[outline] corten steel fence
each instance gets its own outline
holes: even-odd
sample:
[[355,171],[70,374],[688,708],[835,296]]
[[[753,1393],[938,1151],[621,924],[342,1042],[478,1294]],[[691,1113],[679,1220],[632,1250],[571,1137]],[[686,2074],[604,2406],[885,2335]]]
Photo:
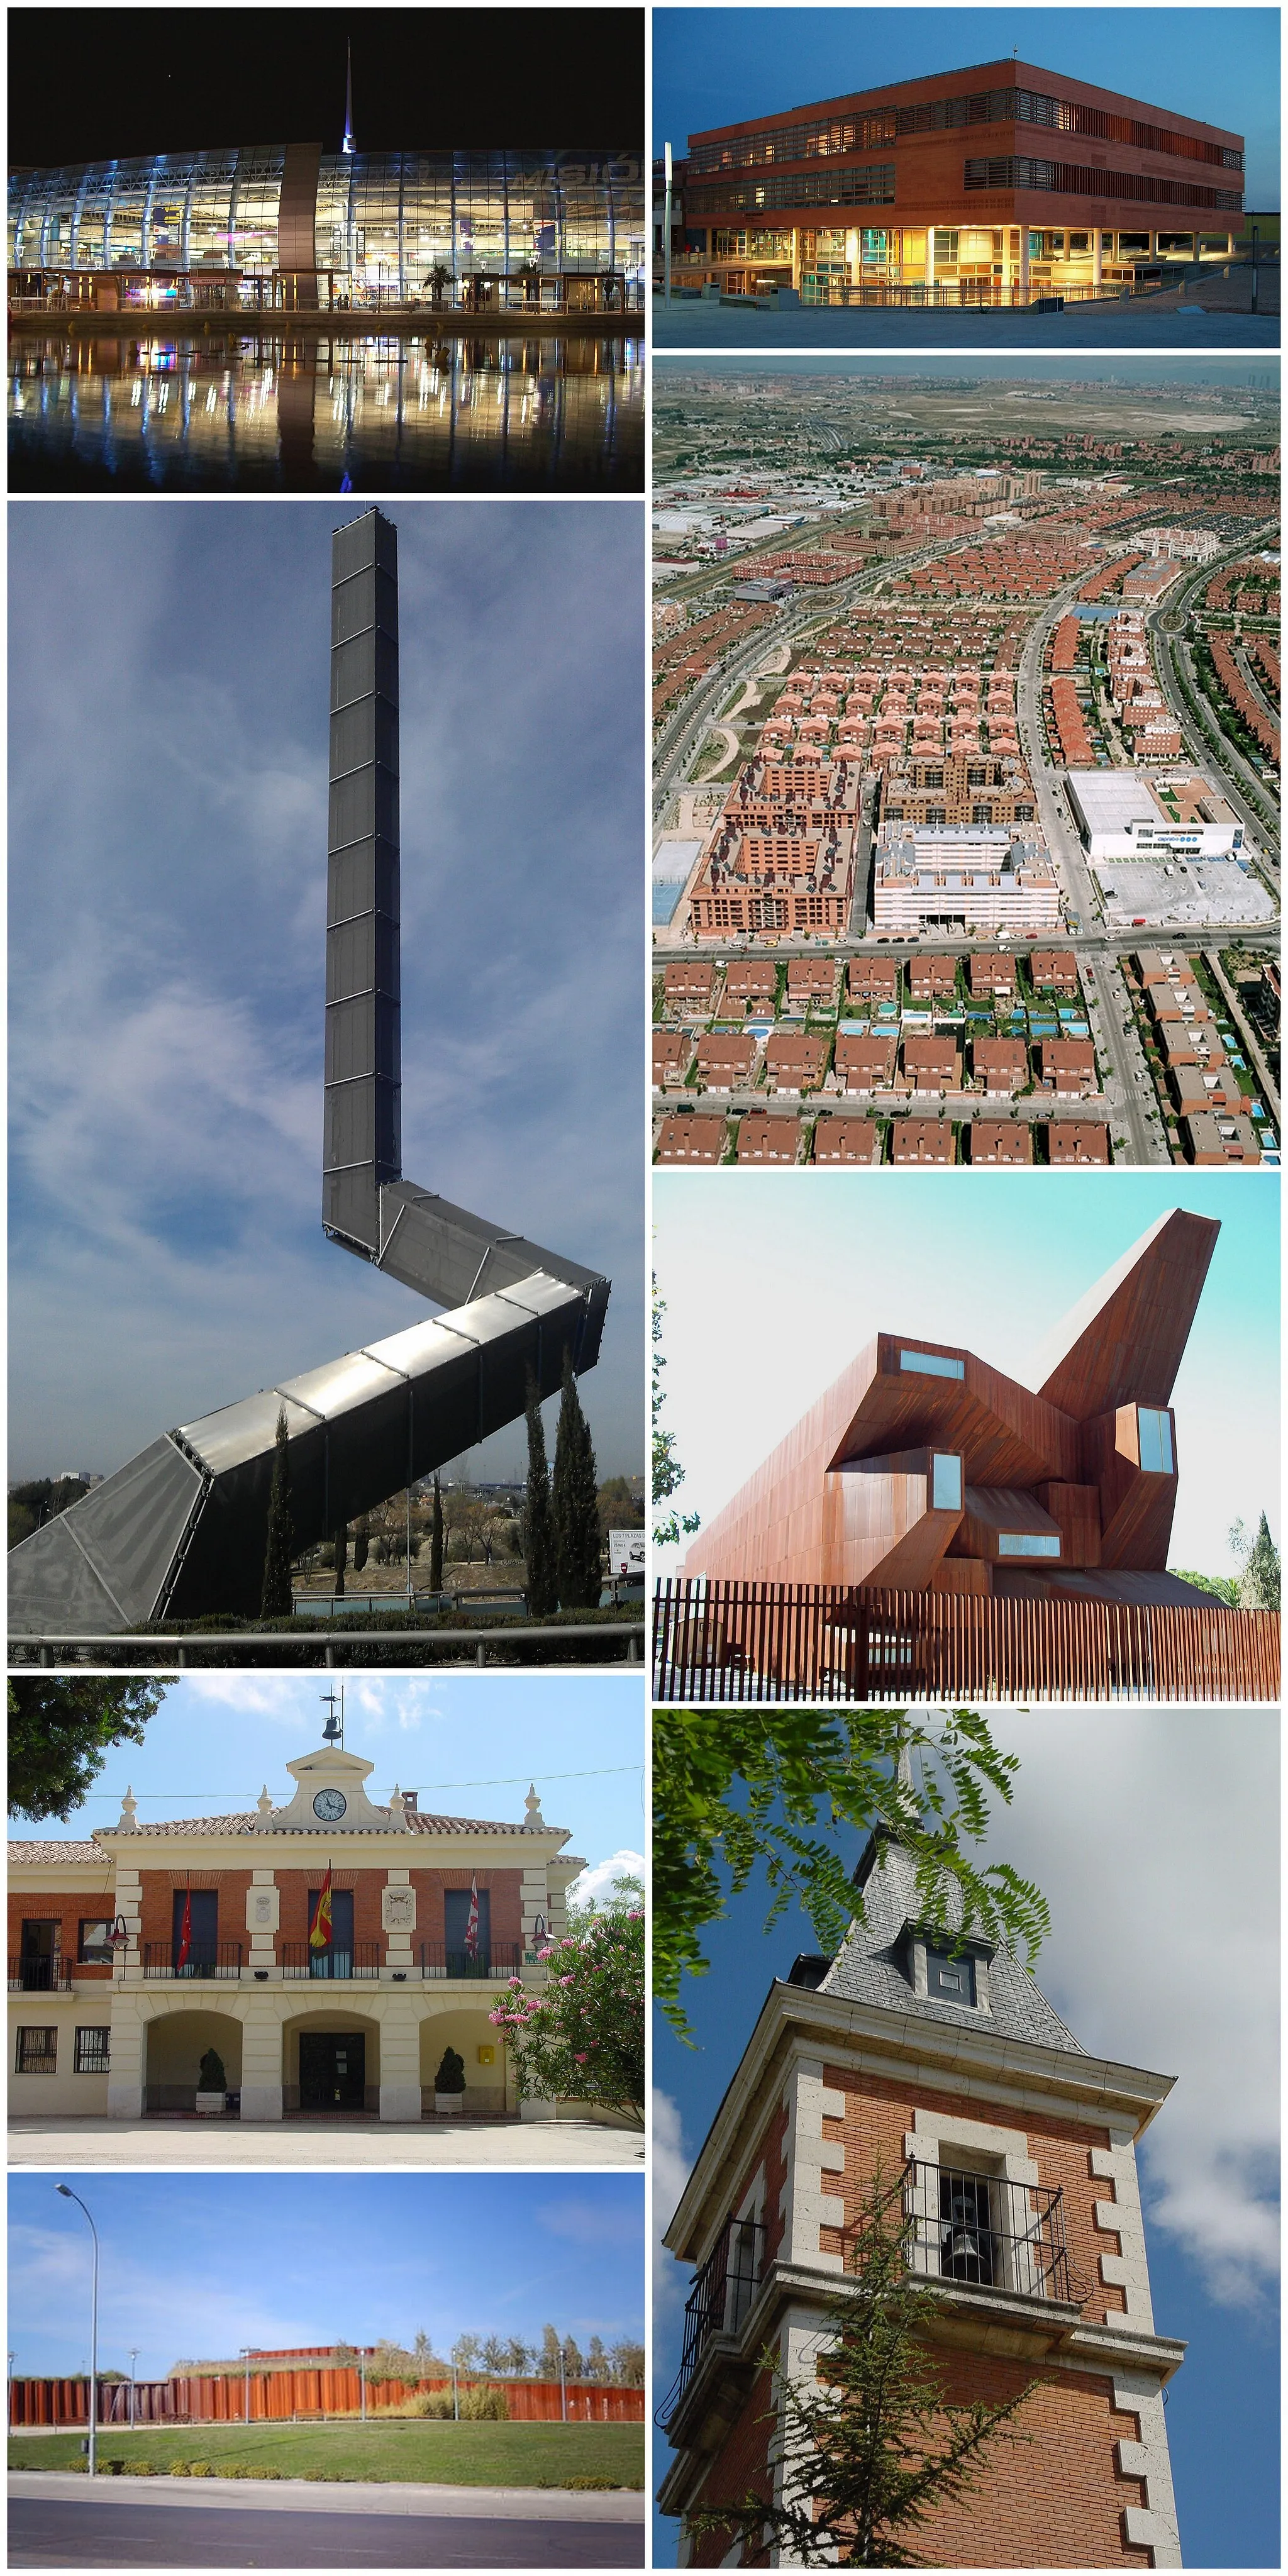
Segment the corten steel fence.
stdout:
[[1221,1607],[1146,1606],[1070,1598],[1044,1600],[674,1577],[658,1585],[654,1604],[653,1665],[655,1698],[679,1703],[772,1700],[901,1704],[945,1700],[1277,1702],[1280,1688],[1280,1639],[1277,1613]]
[[[511,2421],[559,2421],[566,2405],[566,2420],[580,2422],[643,2422],[643,2389],[572,2381],[562,2393],[558,2380],[488,2378],[480,2373],[460,2373],[458,2390],[493,2385],[505,2389]],[[252,2366],[249,2385],[250,2422],[288,2421],[300,2416],[359,2415],[363,2395],[355,2368],[258,2370]],[[178,2374],[166,2380],[134,2384],[135,2425],[236,2424],[246,2421],[246,2378],[236,2366],[226,2376]],[[88,2422],[88,2381],[81,2379],[14,2379],[10,2384],[12,2429],[82,2426]],[[402,2406],[419,2392],[451,2392],[451,2376],[440,2371],[420,2382],[366,2381],[367,2417]],[[115,2381],[99,2383],[99,2422],[127,2429],[130,2422],[130,2383]]]

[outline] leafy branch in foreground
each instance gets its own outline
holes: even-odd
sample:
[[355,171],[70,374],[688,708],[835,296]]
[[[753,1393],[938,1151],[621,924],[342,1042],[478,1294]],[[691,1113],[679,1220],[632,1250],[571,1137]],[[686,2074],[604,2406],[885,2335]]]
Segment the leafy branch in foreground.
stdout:
[[942,2566],[914,2554],[909,2542],[936,2509],[961,2503],[976,2488],[987,2451],[996,2443],[1031,2440],[1013,2421],[1038,2384],[1030,2380],[1004,2403],[953,2404],[928,2358],[924,2334],[931,2294],[908,2267],[916,2217],[902,2208],[900,2184],[884,2185],[879,2164],[854,2226],[849,2261],[853,2276],[820,2317],[817,2373],[811,2380],[786,2374],[772,2347],[760,2359],[772,2377],[776,2402],[766,2419],[778,2428],[769,2453],[782,2459],[781,2502],[773,2502],[772,2471],[763,2496],[749,2490],[738,2504],[705,2506],[685,2515],[691,2536],[717,2533],[726,2551],[735,2536],[756,2559],[773,2549],[781,2565]]
[[[732,1894],[739,1895],[762,1863],[773,1891],[766,1930],[796,1901],[805,1907],[821,1946],[834,1951],[863,1905],[832,1837],[839,1824],[865,1834],[881,1825],[896,1835],[912,1857],[925,1918],[949,1925],[951,1898],[960,1903],[962,1930],[978,1930],[1033,1959],[1050,1928],[1049,1909],[1039,1889],[1003,1862],[981,1867],[966,1845],[983,1843],[990,1827],[989,1790],[1009,1805],[1018,1759],[995,1746],[985,1715],[963,1708],[918,1722],[895,1710],[749,1710],[725,1708],[656,1711],[653,1722],[653,1950],[655,1991],[676,2034],[692,2038],[680,1998],[682,1978],[706,1972],[701,1933],[727,1910],[720,1869],[730,1872]],[[921,1754],[921,1786],[916,1788],[901,1755]]]

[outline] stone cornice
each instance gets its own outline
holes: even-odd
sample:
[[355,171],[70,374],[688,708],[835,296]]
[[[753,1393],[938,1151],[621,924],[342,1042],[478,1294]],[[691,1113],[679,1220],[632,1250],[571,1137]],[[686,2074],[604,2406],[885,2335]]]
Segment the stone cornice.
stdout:
[[942,2091],[966,2091],[1019,2110],[1129,2125],[1138,2138],[1171,2090],[1175,2079],[1119,2063],[1001,2035],[993,2027],[967,2028],[778,1982],[774,1983],[713,2121],[663,2241],[679,2258],[700,2263],[732,2206],[733,2190],[791,2064],[803,2057],[913,2078]]

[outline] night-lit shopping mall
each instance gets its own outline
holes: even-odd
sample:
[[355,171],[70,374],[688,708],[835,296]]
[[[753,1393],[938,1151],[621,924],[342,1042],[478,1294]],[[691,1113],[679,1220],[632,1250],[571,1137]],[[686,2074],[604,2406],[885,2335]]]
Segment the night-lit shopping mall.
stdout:
[[8,255],[11,308],[271,311],[416,310],[624,314],[642,306],[645,242],[642,155],[636,150],[541,149],[371,153],[323,152],[317,144],[290,143],[101,162],[70,168],[14,171],[10,178]]

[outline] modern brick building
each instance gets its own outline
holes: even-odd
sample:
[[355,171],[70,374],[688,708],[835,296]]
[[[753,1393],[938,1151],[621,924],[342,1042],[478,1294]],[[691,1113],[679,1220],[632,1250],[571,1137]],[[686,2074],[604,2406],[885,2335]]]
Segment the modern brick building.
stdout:
[[[770,2352],[781,2380],[813,2381],[831,2329],[826,2315],[853,2264],[852,2232],[877,2179],[906,2231],[907,2259],[922,2295],[922,2335],[949,2402],[1000,2401],[1035,2383],[1018,2420],[1024,2438],[989,2451],[974,2491],[956,2504],[936,2504],[915,2537],[920,2562],[936,2567],[1140,2568],[1181,2565],[1163,2395],[1185,2348],[1155,2325],[1136,2159],[1136,2143],[1168,2099],[1173,2078],[1088,2053],[1003,1945],[958,1936],[960,1911],[945,1925],[927,1924],[910,1855],[886,1831],[870,1840],[854,1875],[864,1905],[835,1958],[803,1957],[771,1988],[664,2239],[697,2273],[687,2305],[683,2365],[661,2415],[674,2456],[659,2493],[667,2513],[777,2495],[780,2385],[760,2360]],[[681,2564],[741,2563],[720,2532],[681,2542]]]
[[1169,261],[1227,260],[1235,256],[1243,203],[1243,138],[1238,134],[1018,60],[1007,59],[858,92],[693,134],[678,174],[672,231],[676,278],[737,292],[787,287],[809,303],[1022,305],[1055,294],[1074,300],[1130,287]]
[[[552,2106],[520,2102],[504,2042],[488,2018],[494,1996],[514,1975],[539,1992],[545,1936],[565,1928],[565,1889],[584,1864],[564,1853],[567,1830],[546,1825],[532,1793],[522,1824],[420,1813],[415,1791],[394,1791],[387,1806],[367,1797],[371,1762],[329,1744],[286,1765],[296,1787],[287,1804],[275,1807],[266,1790],[249,1812],[141,1825],[128,1791],[119,1822],[82,1841],[10,1841],[9,1857],[10,2108],[15,2113],[138,2117],[195,2110],[202,2055],[214,2049],[228,2080],[218,2114],[274,2123],[297,2113],[371,2114],[398,2123],[436,2116],[434,2074],[448,2045],[465,2060],[464,2115],[549,2118]],[[330,1887],[330,1941],[314,1944],[322,1892]]]

